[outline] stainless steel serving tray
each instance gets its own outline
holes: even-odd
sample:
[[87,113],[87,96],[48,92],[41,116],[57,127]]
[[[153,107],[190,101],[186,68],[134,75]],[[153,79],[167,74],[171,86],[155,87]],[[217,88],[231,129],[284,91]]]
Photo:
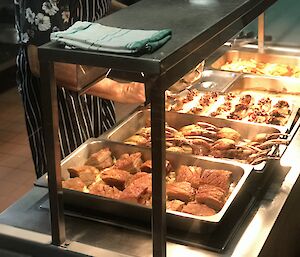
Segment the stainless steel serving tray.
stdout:
[[[223,169],[231,171],[233,176],[233,189],[223,208],[217,214],[208,217],[204,216],[197,216],[175,211],[167,211],[167,223],[170,228],[193,232],[197,233],[208,232],[221,222],[225,214],[234,204],[234,200],[241,190],[252,169],[251,165],[234,164],[228,161],[224,161],[207,158],[203,159],[199,157],[185,155],[181,155],[176,153],[167,152],[166,157],[171,163],[174,170],[181,165],[197,165],[204,168],[215,169]],[[111,215],[116,218],[119,217],[127,219],[137,220],[140,222],[150,222],[151,218],[151,208],[145,206],[112,199],[86,193],[65,189],[64,192],[64,200],[66,204],[75,205],[84,209],[90,209],[94,211],[98,211],[107,215]],[[66,172],[69,167],[79,166],[84,164],[87,159],[92,153],[96,152],[105,147],[109,147],[113,155],[117,158],[124,153],[133,153],[138,151],[142,153],[143,160],[151,159],[151,153],[150,149],[127,145],[121,143],[95,139],[90,139],[62,161],[61,166],[62,172]]]
[[260,62],[271,63],[277,63],[289,65],[300,65],[300,56],[294,56],[284,55],[276,53],[259,53],[256,51],[250,52],[252,51],[234,50],[229,50],[212,64],[211,63],[211,68],[219,70],[223,65],[227,62],[237,61],[238,59],[247,60],[253,59]]
[[291,130],[296,118],[299,109],[300,103],[300,80],[295,78],[283,77],[257,76],[259,75],[244,74],[236,80],[227,88],[226,93],[231,92],[244,93],[242,94],[251,93],[261,94],[265,96],[269,96],[271,98],[278,98],[278,100],[284,100],[288,101],[291,106],[292,111],[289,118],[287,122],[284,126],[278,126],[283,128],[283,132],[287,132],[287,133]]
[[[194,124],[199,121],[206,122],[214,125],[220,127],[229,127],[234,129],[240,133],[243,138],[248,139],[253,138],[256,134],[261,133],[285,133],[284,128],[278,126],[274,126],[264,125],[225,119],[203,116],[194,115],[190,114],[173,112],[166,112],[166,122],[172,127],[178,129],[182,127],[187,125]],[[146,125],[150,119],[150,110],[146,108],[145,110],[141,110],[134,113],[121,123],[103,135],[103,137],[116,142],[122,142],[131,136],[135,134],[138,130]],[[255,170],[263,170],[267,162],[263,162],[259,164],[254,166]],[[231,162],[235,163],[236,161],[232,158]],[[183,154],[184,156],[187,154]]]
[[203,70],[201,80],[189,88],[192,89],[194,88],[200,91],[206,91],[211,92],[209,91],[220,92],[224,92],[227,88],[230,85],[241,75],[238,73],[224,71],[212,70]]
[[[205,70],[202,72],[202,76],[200,80],[200,81],[197,82],[181,91],[175,92],[170,91],[172,96],[176,95],[176,98],[185,98],[190,91],[190,90],[194,89],[198,90],[200,95],[202,93],[214,91],[215,92],[225,92],[230,85],[237,79],[241,76],[241,74],[232,72],[213,70]],[[173,107],[174,107],[175,103],[170,100],[166,100],[166,104],[169,101],[169,105]],[[165,109],[169,110],[168,108]],[[186,104],[189,105],[189,103]]]
[[227,87],[225,91],[226,93],[231,92],[236,92],[247,93],[247,91],[262,93],[267,94],[271,96],[281,98],[293,103],[295,106],[300,107],[300,80],[296,78],[284,77],[277,77],[263,76],[247,74],[243,74],[234,81]]

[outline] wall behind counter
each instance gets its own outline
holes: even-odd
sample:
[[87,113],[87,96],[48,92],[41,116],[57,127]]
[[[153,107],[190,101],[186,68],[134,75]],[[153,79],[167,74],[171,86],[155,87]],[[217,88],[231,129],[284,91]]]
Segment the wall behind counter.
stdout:
[[[278,0],[275,4],[266,11],[265,20],[265,35],[272,35],[272,42],[279,43],[290,46],[296,46],[300,47],[300,0]],[[248,25],[244,30],[248,32],[249,31],[255,31],[257,34],[257,20]]]

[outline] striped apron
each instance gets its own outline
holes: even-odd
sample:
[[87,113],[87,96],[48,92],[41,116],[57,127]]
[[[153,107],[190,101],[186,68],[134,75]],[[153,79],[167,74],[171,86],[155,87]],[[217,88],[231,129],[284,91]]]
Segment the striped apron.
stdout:
[[[64,88],[59,87],[57,95],[58,99],[59,119],[59,137],[61,149],[61,154],[62,158],[66,157],[80,145],[88,139],[92,137],[97,137],[115,124],[115,112],[113,102],[93,96],[85,95],[80,96],[75,92],[70,91]],[[21,95],[24,107],[27,130],[34,164],[37,177],[42,176],[46,171],[46,160],[42,122],[40,94],[41,86],[40,79],[33,76],[30,70],[27,55],[26,46],[20,46],[17,58],[17,73],[18,89]],[[71,24],[78,20],[87,21],[94,21],[100,18],[106,13],[109,8],[110,3],[106,0],[78,0],[75,16],[71,17]]]

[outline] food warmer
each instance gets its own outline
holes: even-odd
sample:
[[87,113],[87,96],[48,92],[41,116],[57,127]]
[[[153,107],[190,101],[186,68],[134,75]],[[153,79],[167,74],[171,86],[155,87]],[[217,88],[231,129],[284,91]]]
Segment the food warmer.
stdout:
[[[282,156],[280,160],[267,161],[262,169],[257,169],[252,165],[225,160],[188,155],[184,156],[177,153],[165,153],[165,90],[173,84],[209,55],[214,53],[207,61],[205,73],[210,74],[214,72],[220,77],[219,66],[213,64],[218,58],[213,59],[215,54],[227,56],[228,46],[221,46],[266,9],[276,1],[233,1],[205,3],[175,1],[143,1],[103,19],[104,24],[115,26],[125,25],[129,28],[136,28],[138,19],[139,25],[146,29],[155,25],[153,12],[162,19],[158,28],[169,27],[173,32],[172,40],[152,55],[132,56],[65,49],[51,42],[40,48],[41,72],[43,80],[43,111],[45,116],[46,144],[48,163],[48,189],[40,179],[35,188],[22,200],[0,215],[1,235],[6,236],[17,233],[19,240],[34,242],[51,243],[71,251],[92,255],[113,256],[190,256],[256,256],[261,252],[269,252],[264,246],[276,242],[276,234],[270,232],[282,227],[281,208],[285,213],[289,213],[294,199],[287,199],[291,192],[297,190],[296,184],[299,173],[299,163],[296,154],[299,150],[299,139],[296,103],[294,101],[292,120],[287,127],[266,126],[266,128],[288,133],[289,146],[275,150]],[[129,80],[134,74],[144,72],[140,78],[146,83],[147,102],[152,106],[148,114],[151,119],[151,150],[109,141],[109,133],[98,139],[92,139],[72,153],[62,164],[62,171],[69,164],[88,155],[104,146],[109,146],[119,153],[123,151],[140,151],[149,159],[152,155],[153,172],[152,210],[135,205],[123,204],[72,190],[62,190],[61,181],[62,177],[57,132],[58,122],[55,83],[53,79],[53,61],[99,66],[125,71]],[[175,215],[165,211],[165,158],[190,164],[196,161],[207,167],[226,168],[235,174],[236,186],[219,218],[215,220],[218,224],[210,225],[205,217],[193,220],[185,223]],[[280,90],[287,88],[286,95],[297,91],[297,80],[290,84],[291,80],[266,77],[257,77],[247,74],[237,73],[230,75],[225,72],[224,79],[226,83],[219,91],[224,93],[242,90],[249,84],[248,90],[257,89],[254,83],[247,81],[279,80],[276,84]],[[218,77],[212,84],[201,82],[206,91],[215,90],[208,86],[222,83]],[[119,210],[120,215],[115,217],[110,209]],[[19,244],[24,252],[28,251],[26,244]],[[247,124],[248,129],[264,125]],[[196,229],[187,228],[196,221]],[[46,222],[50,212],[51,224]],[[65,197],[65,207],[62,201]],[[262,46],[260,37],[260,51]],[[197,87],[201,91],[201,85]]]

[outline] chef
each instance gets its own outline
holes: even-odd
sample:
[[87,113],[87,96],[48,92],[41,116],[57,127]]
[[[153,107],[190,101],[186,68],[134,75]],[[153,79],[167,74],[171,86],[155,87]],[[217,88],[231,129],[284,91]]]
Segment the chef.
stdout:
[[[44,142],[44,133],[42,125],[40,92],[41,88],[39,64],[38,60],[37,47],[49,41],[50,33],[53,32],[66,29],[77,21],[95,21],[107,14],[111,6],[111,0],[14,0],[16,15],[16,25],[20,47],[17,57],[17,74],[18,88],[22,98],[24,108],[27,130],[36,174],[38,178],[46,172],[45,168],[46,162]],[[115,113],[113,101],[125,103],[141,103],[145,101],[144,90],[144,85],[140,83],[124,83],[120,84],[110,79],[105,78],[91,87],[87,93],[83,95],[79,95],[75,92],[59,86],[57,95],[59,111],[59,136],[61,148],[61,157],[65,157],[90,137],[97,137],[115,124]],[[72,64],[55,63],[55,69],[56,82],[72,86],[75,77],[70,74],[73,69]]]

